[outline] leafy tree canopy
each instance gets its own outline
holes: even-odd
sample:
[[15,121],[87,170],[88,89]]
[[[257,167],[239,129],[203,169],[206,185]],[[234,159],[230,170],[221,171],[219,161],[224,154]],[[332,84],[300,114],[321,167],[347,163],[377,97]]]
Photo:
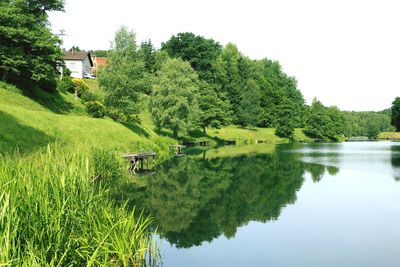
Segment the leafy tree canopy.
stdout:
[[396,97],[392,104],[391,111],[392,114],[391,119],[391,125],[393,125],[396,129],[396,131],[400,131],[400,97]]
[[166,42],[162,44],[162,50],[166,51],[170,56],[176,58],[180,58],[184,60],[189,62],[194,70],[198,73],[200,79],[208,81],[213,81],[213,66],[216,59],[221,52],[222,46],[218,43],[211,39],[207,39],[201,36],[196,35],[190,32],[185,32],[183,33],[178,33],[176,36],[174,35]]
[[63,1],[57,0],[40,1],[26,0],[20,0],[10,1],[0,1],[0,79],[20,86],[25,89],[27,88],[38,87],[50,91],[54,90],[56,86],[57,70],[57,62],[62,62],[62,52],[59,46],[61,41],[49,31],[46,12],[63,10]]
[[193,125],[197,124],[198,106],[197,98],[199,83],[198,76],[189,63],[178,59],[167,59],[161,68],[157,75],[153,90],[153,95],[151,99],[151,111],[153,120],[158,128],[163,128],[172,129],[174,137],[178,137],[178,133],[186,133]]
[[116,116],[123,119],[134,119],[136,115],[140,112],[140,98],[143,92],[147,91],[149,86],[146,79],[145,64],[140,56],[136,42],[136,37],[134,32],[130,31],[125,27],[121,27],[119,31],[117,31],[113,45],[113,46],[109,54],[109,59],[108,63],[99,73],[99,82],[106,92],[105,101],[105,106],[123,116]]

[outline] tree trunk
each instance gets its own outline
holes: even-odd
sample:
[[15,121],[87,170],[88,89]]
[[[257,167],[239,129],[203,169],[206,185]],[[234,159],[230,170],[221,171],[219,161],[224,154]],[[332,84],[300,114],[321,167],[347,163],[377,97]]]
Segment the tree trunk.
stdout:
[[203,126],[203,133],[206,134],[206,126]]

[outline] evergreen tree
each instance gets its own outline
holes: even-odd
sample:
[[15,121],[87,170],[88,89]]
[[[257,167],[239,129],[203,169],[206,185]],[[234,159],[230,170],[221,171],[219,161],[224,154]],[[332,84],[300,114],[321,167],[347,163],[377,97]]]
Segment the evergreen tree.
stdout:
[[242,125],[248,126],[254,126],[258,124],[261,113],[260,100],[261,97],[259,88],[257,84],[254,80],[249,80],[241,93],[241,97],[240,104],[238,111],[238,116]]
[[154,72],[155,70],[155,60],[156,62],[155,55],[156,50],[154,47],[150,39],[147,41],[145,41],[141,43],[139,52],[140,52],[145,64],[146,71],[150,73]]
[[191,68],[190,64],[179,59],[169,59],[162,65],[161,69],[157,74],[150,105],[153,120],[158,129],[165,128],[172,130],[174,138],[178,137],[178,133],[185,133],[193,126],[197,125],[198,108],[197,97],[199,82],[196,72]]

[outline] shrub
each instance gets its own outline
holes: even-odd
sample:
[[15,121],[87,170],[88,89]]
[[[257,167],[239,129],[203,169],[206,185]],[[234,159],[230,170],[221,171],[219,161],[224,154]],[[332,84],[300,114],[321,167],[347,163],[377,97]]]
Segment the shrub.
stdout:
[[60,92],[66,93],[67,92],[73,92],[74,88],[74,85],[71,78],[69,77],[64,77],[58,82],[57,86],[57,90]]
[[88,90],[89,91],[84,91],[81,95],[80,97],[83,103],[89,102],[92,101],[100,101],[100,99],[99,95],[92,91]]
[[89,101],[85,103],[86,111],[87,109],[88,114],[95,118],[103,118],[105,115],[105,108],[103,104],[99,101],[95,100],[96,101]]
[[75,78],[76,79],[72,79],[75,94],[79,97],[85,92],[87,92],[89,90],[89,86],[87,84],[83,79],[79,79]]
[[127,119],[125,115],[121,112],[115,109],[107,109],[107,116],[108,116],[115,121],[122,122],[128,121],[127,120]]

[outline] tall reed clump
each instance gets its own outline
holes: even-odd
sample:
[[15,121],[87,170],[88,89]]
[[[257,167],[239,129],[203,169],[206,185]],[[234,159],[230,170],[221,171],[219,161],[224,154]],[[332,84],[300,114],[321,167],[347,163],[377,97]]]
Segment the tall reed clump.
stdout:
[[[0,266],[149,266],[146,260],[156,250],[152,236],[148,229],[150,219],[143,216],[136,211],[129,211],[122,206],[115,205],[108,196],[107,188],[98,182],[94,181],[94,173],[89,156],[82,152],[68,153],[55,149],[48,148],[46,152],[32,156],[18,157],[0,156]],[[153,260],[150,265],[156,265]]]

